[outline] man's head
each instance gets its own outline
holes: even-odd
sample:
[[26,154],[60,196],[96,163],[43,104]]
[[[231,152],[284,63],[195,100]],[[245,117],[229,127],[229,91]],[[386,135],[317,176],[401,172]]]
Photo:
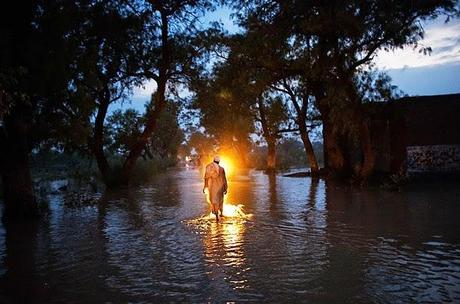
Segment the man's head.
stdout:
[[216,157],[215,155],[213,161],[218,164],[219,164],[220,160],[220,158],[217,154]]

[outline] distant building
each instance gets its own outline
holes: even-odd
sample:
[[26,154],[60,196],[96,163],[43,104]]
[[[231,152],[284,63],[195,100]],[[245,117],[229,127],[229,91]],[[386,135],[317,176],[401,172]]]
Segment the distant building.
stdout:
[[371,126],[372,137],[376,153],[376,171],[387,173],[407,172],[411,173],[460,172],[460,94],[451,94],[448,95],[406,97],[387,103],[378,103],[370,105],[372,121]]

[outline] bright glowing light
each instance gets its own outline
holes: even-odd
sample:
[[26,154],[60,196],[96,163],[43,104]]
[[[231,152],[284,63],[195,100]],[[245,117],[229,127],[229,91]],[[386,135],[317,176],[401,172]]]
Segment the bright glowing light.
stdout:
[[221,159],[219,165],[223,167],[225,171],[227,177],[232,175],[234,171],[235,167],[233,162],[232,159],[224,155],[220,157],[222,158]]
[[[224,217],[228,217],[235,218],[235,217],[240,218],[248,218],[249,215],[246,215],[243,210],[243,206],[242,204],[236,205],[230,204],[226,202],[224,202],[223,207],[223,211]],[[206,201],[211,205],[209,193],[209,189],[205,187],[205,191]],[[209,214],[210,219],[211,218],[215,218],[215,216],[211,211]]]
[[[243,210],[243,205],[239,204],[240,205],[234,205],[226,203],[224,203],[223,208],[223,213],[224,217],[231,218],[249,218],[249,215],[245,214]],[[214,220],[215,216],[211,211],[208,216],[210,218]]]

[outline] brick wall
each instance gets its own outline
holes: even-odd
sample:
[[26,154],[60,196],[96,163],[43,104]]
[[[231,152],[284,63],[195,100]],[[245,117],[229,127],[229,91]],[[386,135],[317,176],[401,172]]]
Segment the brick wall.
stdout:
[[[376,170],[391,173],[396,172],[401,168],[411,171],[428,171],[460,170],[460,94],[408,97],[386,103],[378,103],[369,105],[369,109],[372,119],[371,131],[376,154]],[[431,165],[426,161],[431,159]]]

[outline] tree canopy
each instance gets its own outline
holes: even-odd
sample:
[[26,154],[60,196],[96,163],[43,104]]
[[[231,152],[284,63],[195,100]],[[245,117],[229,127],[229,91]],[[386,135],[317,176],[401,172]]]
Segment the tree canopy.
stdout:
[[[137,0],[77,0],[11,2],[9,10],[1,10],[0,23],[0,164],[6,204],[5,214],[29,215],[37,212],[28,162],[29,156],[35,148],[50,148],[65,152],[77,151],[94,157],[104,182],[113,181],[114,170],[108,158],[115,153],[120,157],[122,169],[115,181],[128,185],[138,157],[148,158],[155,154],[161,157],[173,157],[186,138],[204,153],[211,145],[234,156],[245,167],[252,149],[254,132],[262,134],[268,147],[272,168],[277,142],[290,131],[290,138],[300,137],[313,175],[320,173],[311,138],[321,125],[324,147],[325,171],[333,176],[355,177],[364,182],[373,174],[375,155],[370,132],[368,102],[391,100],[400,94],[386,75],[373,69],[373,59],[377,51],[417,45],[425,33],[421,21],[443,16],[448,19],[459,15],[456,0],[391,1],[386,0],[312,1],[288,0],[213,1],[201,0],[177,0],[173,1]],[[230,34],[217,25],[202,27],[203,16],[220,5],[226,5],[235,11],[233,17],[242,30]],[[134,88],[153,81],[152,99],[147,100],[143,113],[133,110],[115,111],[113,105],[130,102]],[[200,130],[185,136],[180,129],[179,114],[185,107],[198,113]],[[430,53],[430,47],[420,47],[421,52]],[[350,149],[359,157],[351,157]]]

